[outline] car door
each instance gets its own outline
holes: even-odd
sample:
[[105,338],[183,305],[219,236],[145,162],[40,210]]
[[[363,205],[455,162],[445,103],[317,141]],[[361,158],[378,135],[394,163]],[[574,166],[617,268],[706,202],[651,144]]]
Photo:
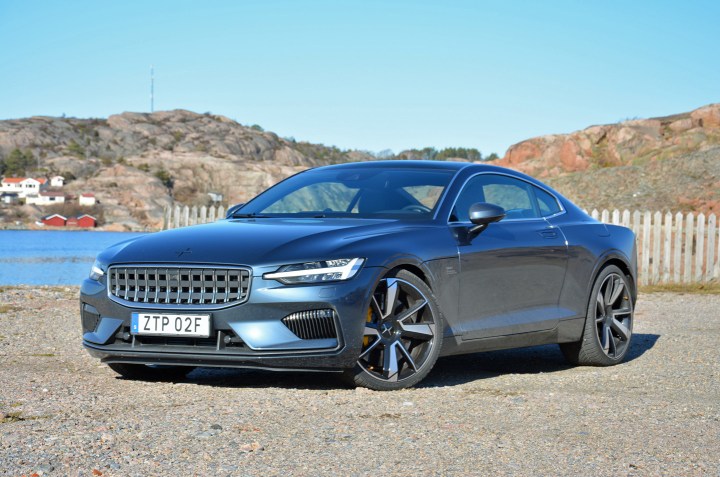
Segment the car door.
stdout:
[[[557,306],[566,271],[568,255],[566,243],[561,230],[549,223],[545,217],[563,213],[559,202],[548,192],[526,181],[507,175],[482,172],[468,181],[458,197],[450,219],[458,240],[458,251],[460,264],[459,283],[459,315],[463,340],[469,340],[546,330],[556,327],[564,312]],[[468,209],[475,202],[488,202],[504,208],[506,212],[505,219],[491,224],[479,234],[471,238],[466,234],[469,228]]]

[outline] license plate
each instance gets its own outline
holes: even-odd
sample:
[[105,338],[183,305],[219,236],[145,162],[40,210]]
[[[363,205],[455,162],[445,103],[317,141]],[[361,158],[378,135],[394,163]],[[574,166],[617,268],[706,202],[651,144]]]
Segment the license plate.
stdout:
[[139,335],[156,335],[198,337],[210,337],[210,315],[161,314],[159,313],[143,313],[133,312],[131,316],[131,333]]

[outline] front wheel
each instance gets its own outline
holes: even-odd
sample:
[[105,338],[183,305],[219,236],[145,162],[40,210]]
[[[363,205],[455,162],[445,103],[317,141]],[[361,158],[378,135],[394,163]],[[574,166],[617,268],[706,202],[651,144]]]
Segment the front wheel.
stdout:
[[596,280],[591,293],[583,336],[581,340],[575,343],[568,343],[560,345],[565,357],[573,364],[596,366],[608,366],[620,363],[625,357],[629,349],[632,336],[634,309],[629,280],[618,267],[611,265],[602,270]]
[[432,292],[425,282],[415,275],[407,271],[401,270],[382,279],[374,291],[367,314],[362,349],[354,368],[346,371],[345,375],[351,384],[376,390],[395,390],[409,387],[418,383],[430,372],[438,357],[442,345],[443,331],[443,321]]

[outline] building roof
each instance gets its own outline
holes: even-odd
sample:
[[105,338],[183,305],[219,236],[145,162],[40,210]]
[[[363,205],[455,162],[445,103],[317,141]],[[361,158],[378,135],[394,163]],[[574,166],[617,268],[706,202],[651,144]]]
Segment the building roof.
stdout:
[[88,214],[84,214],[77,217],[78,220],[84,217],[86,217],[94,220],[96,221],[98,220],[94,217]]
[[40,184],[44,184],[48,181],[47,180],[46,178],[36,178],[16,177],[5,177],[7,178],[3,178],[2,182],[9,183],[21,183],[27,180],[33,180],[39,182]]
[[91,198],[89,197],[94,197],[96,196],[92,193],[82,193],[81,196],[84,197]]
[[54,217],[58,217],[64,220],[67,220],[67,218],[61,215],[56,213],[56,214],[49,215],[42,218],[42,220],[48,220]]
[[64,197],[64,193],[63,192],[53,191],[42,191],[38,193],[40,196],[51,197]]

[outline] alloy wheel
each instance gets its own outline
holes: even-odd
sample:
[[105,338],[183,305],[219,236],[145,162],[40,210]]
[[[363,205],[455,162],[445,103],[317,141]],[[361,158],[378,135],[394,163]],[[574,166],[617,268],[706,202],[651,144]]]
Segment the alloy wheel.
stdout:
[[373,377],[388,382],[395,382],[409,379],[421,370],[431,356],[436,339],[437,322],[427,296],[416,286],[405,280],[397,278],[382,279],[372,297],[364,333],[363,347],[357,364]]
[[596,306],[595,319],[597,335],[600,345],[605,355],[613,359],[623,356],[632,334],[632,325],[633,307],[629,292],[623,278],[615,273],[611,273],[604,280],[598,291],[596,299]]

